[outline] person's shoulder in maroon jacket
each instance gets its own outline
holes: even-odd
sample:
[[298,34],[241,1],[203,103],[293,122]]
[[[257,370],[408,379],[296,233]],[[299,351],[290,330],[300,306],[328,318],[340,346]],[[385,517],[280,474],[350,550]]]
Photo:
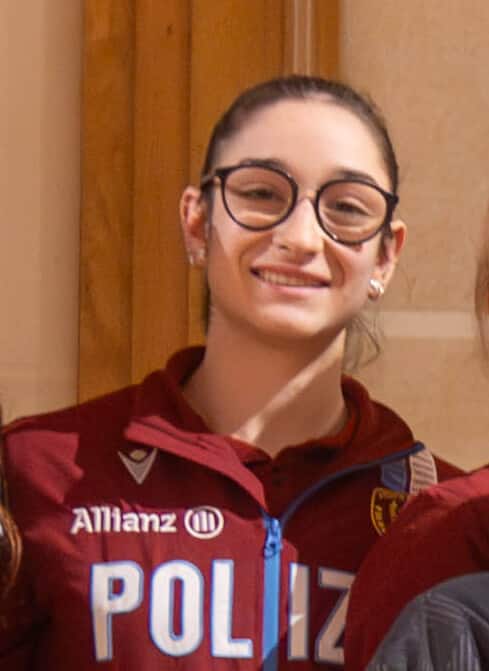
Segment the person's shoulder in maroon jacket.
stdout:
[[363,563],[352,589],[347,622],[345,645],[345,671],[363,671],[397,615],[412,598],[448,578],[489,569],[489,467],[476,472],[426,489],[409,502],[389,531],[373,548]]
[[[489,569],[489,468],[485,467],[473,473],[424,490],[407,504],[387,535],[375,545],[364,561],[352,588],[345,635],[345,671],[364,671],[373,654],[404,606],[415,597],[446,579]],[[483,236],[479,254],[474,294],[475,310],[478,319],[481,341],[486,363],[489,358],[489,208],[483,228]]]

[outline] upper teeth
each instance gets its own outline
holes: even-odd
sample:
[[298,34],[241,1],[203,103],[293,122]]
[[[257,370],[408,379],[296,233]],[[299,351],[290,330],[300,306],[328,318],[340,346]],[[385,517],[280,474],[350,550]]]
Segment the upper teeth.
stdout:
[[261,278],[268,282],[281,285],[296,286],[311,286],[316,287],[323,286],[321,282],[311,279],[306,279],[295,276],[286,275],[276,272],[265,270],[261,270],[259,274]]

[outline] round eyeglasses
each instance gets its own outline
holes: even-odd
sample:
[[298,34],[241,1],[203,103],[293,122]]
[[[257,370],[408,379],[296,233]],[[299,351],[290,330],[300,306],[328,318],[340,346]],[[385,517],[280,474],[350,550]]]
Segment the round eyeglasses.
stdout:
[[[201,179],[201,189],[220,183],[221,194],[226,211],[234,222],[247,230],[266,230],[278,225],[288,217],[297,203],[299,188],[297,183],[287,172],[275,167],[252,162],[218,168]],[[329,181],[322,185],[310,199],[319,224],[324,232],[336,242],[346,245],[355,245],[371,239],[382,229],[389,229],[392,217],[398,198],[395,194],[385,191],[378,186],[361,179],[346,178]]]

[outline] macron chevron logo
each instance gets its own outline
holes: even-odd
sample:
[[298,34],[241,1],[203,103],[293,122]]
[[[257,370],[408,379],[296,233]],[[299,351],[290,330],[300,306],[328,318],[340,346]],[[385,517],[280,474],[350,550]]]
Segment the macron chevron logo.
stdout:
[[141,449],[135,449],[127,455],[119,451],[118,453],[123,463],[131,475],[138,484],[142,484],[146,478],[156,458],[157,449],[155,448],[149,451]]

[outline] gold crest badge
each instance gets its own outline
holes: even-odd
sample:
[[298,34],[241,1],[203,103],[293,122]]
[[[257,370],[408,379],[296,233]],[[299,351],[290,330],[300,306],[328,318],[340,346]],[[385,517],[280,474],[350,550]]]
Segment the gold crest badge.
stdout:
[[395,520],[399,513],[408,496],[405,492],[397,492],[386,488],[378,487],[373,490],[370,508],[372,524],[379,535],[384,535],[389,525]]

